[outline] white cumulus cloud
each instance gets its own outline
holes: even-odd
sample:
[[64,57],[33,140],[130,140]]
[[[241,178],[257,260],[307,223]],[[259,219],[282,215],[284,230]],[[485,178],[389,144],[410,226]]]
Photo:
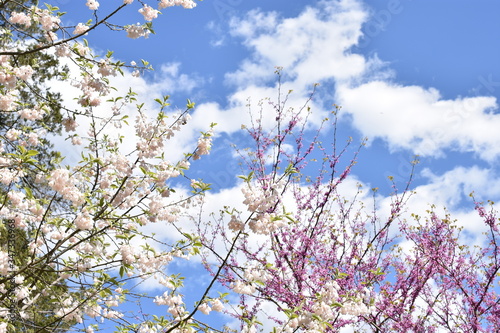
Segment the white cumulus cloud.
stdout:
[[392,150],[401,149],[411,150],[416,154],[423,156],[442,156],[445,149],[452,149],[462,152],[474,152],[481,158],[488,161],[495,159],[500,153],[500,131],[500,115],[492,113],[498,107],[496,99],[492,97],[484,96],[449,99],[443,99],[437,89],[431,88],[427,89],[419,86],[405,86],[383,81],[373,81],[355,87],[340,85],[337,89],[336,94],[338,102],[344,106],[343,110],[352,116],[352,124],[370,139],[381,138],[387,142]]

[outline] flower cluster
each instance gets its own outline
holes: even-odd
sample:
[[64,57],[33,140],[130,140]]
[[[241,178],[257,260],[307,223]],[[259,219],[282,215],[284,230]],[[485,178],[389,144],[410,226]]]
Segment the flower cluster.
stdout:
[[[97,106],[101,104],[101,96],[105,96],[109,94],[109,85],[107,81],[100,78],[89,75],[84,75],[83,79],[74,83],[74,86],[80,89],[82,93],[78,101],[79,104],[84,107],[93,107]],[[102,69],[105,64],[104,62],[100,67],[98,71],[102,73],[108,74],[110,72],[105,69]],[[79,51],[80,54],[84,51]]]
[[78,24],[75,28],[73,32],[74,35],[79,35],[85,33],[89,28],[88,26],[81,23],[78,23]]
[[228,228],[233,231],[238,232],[243,230],[245,225],[236,215],[231,215],[231,218],[229,223],[228,224]]
[[199,160],[202,155],[206,155],[210,153],[210,149],[212,144],[213,132],[212,128],[209,132],[203,134],[198,140],[197,144],[197,148],[193,156],[194,161],[195,160]]
[[29,80],[32,76],[33,70],[31,66],[25,65],[17,67],[13,67],[10,63],[11,57],[4,55],[0,55],[0,84],[6,89],[0,96],[0,111],[9,111],[13,110],[16,105],[15,103],[17,100],[17,95],[15,90],[20,83],[19,80],[25,81]]
[[97,10],[99,7],[99,2],[96,0],[87,0],[86,5],[90,10]]
[[281,203],[281,194],[280,190],[283,186],[283,182],[279,182],[268,184],[268,182],[264,180],[262,185],[257,183],[253,184],[247,183],[249,186],[242,188],[242,193],[244,194],[245,200],[242,202],[246,205],[249,212],[253,212],[262,213],[267,212],[271,209],[277,204]]
[[346,315],[356,316],[360,316],[368,314],[370,310],[367,306],[367,305],[360,301],[356,301],[351,300],[344,302],[341,309],[340,310],[341,314]]
[[[180,122],[174,120],[173,124],[167,121],[168,117],[162,114],[158,115],[157,120],[150,121],[146,115],[141,112],[136,118],[135,127],[137,136],[140,140],[137,144],[137,149],[141,158],[150,158],[161,153],[167,140],[171,139],[176,134],[174,133],[181,130]],[[178,115],[173,115],[171,119],[177,119]]]
[[160,0],[159,7],[161,9],[174,6],[181,6],[187,9],[191,9],[195,7],[196,7],[196,3],[192,0]]
[[76,178],[71,175],[69,170],[65,169],[57,169],[52,171],[49,177],[48,185],[55,191],[61,194],[63,198],[72,202],[76,207],[82,204],[84,200],[84,195],[78,188],[75,184],[79,183],[74,179]]
[[35,108],[25,108],[18,111],[19,115],[22,119],[35,121],[33,120],[40,120],[44,116],[45,112],[46,111],[38,106],[33,107]]
[[31,17],[26,14],[22,12],[13,12],[10,17],[9,20],[10,23],[15,24],[24,25],[25,27],[29,27],[31,24]]
[[[254,183],[248,182],[246,187],[241,188],[245,198],[243,202],[246,205],[249,212],[255,213],[255,216],[251,218],[248,224],[250,228],[254,233],[261,234],[268,234],[280,228],[284,223],[281,217],[274,213],[280,205],[282,199],[281,198],[280,190],[284,184],[278,182],[270,186],[266,185],[260,187],[256,182]],[[230,229],[235,231],[242,230],[243,225],[234,218],[232,218],[230,224]]]
[[99,67],[97,71],[97,73],[103,76],[103,77],[112,76],[116,76],[117,74],[116,68],[112,65],[110,64],[109,59],[105,59],[107,60],[101,60],[99,63]]
[[75,225],[78,229],[83,230],[88,230],[92,228],[93,226],[93,219],[91,215],[87,212],[82,212],[84,213],[79,213],[75,219]]
[[[141,37],[148,38],[151,31],[147,25],[138,24],[125,26],[125,30],[128,38],[136,39]],[[163,9],[168,7],[177,6],[181,6],[185,8],[190,9],[196,7],[196,3],[192,0],[161,0],[158,5],[158,9]],[[142,8],[137,11],[143,15],[144,20],[150,22],[158,17],[161,12],[153,8],[147,4],[143,4]],[[125,5],[131,4],[134,0],[123,0]]]
[[139,13],[141,13],[146,21],[151,21],[157,17],[159,13],[159,11],[154,9],[151,7],[147,5],[143,5],[145,6],[139,10]]
[[256,289],[255,285],[239,280],[235,281],[237,282],[232,282],[230,286],[231,289],[238,294],[251,295],[255,293]]
[[43,10],[34,6],[30,10],[30,15],[23,12],[12,12],[9,19],[10,23],[22,25],[29,28],[32,24],[32,20],[36,23],[41,25],[41,28],[46,31],[50,31],[59,28],[59,25],[61,22],[60,18],[54,15],[48,10]]
[[10,267],[9,266],[9,257],[8,253],[0,250],[0,274],[4,276],[8,275]]
[[141,37],[148,38],[150,33],[150,31],[145,27],[144,27],[138,23],[134,25],[129,25],[125,27],[125,31],[127,32],[127,37],[132,39],[136,39]]

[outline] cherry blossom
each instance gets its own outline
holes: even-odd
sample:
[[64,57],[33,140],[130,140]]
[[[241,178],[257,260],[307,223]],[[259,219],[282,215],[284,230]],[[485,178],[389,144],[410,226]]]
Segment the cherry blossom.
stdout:
[[139,13],[141,13],[146,21],[151,21],[156,18],[157,18],[159,11],[154,9],[151,7],[147,5],[143,5],[145,6],[139,10]]
[[90,10],[97,10],[99,7],[99,2],[96,0],[87,0],[86,5]]
[[77,35],[85,33],[85,32],[90,28],[82,23],[78,23],[78,24],[75,28],[73,32],[74,35]]
[[31,18],[26,14],[25,13],[13,12],[10,17],[9,20],[11,23],[16,24],[20,24],[25,26],[28,27],[31,25]]

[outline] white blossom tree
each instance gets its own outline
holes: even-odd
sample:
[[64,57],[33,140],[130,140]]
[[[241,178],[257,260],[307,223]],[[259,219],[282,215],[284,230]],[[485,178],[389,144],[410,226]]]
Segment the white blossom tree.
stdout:
[[[188,8],[197,6],[192,0],[137,2],[126,0],[110,12],[99,11],[99,1],[87,0],[89,21],[72,26],[65,26],[63,13],[54,5],[39,6],[37,1],[1,1],[0,18],[2,25],[0,56],[0,110],[2,118],[0,152],[0,214],[2,221],[2,248],[0,252],[0,332],[28,331],[33,332],[62,332],[69,328],[91,332],[102,327],[116,326],[119,331],[183,331],[192,326],[204,330],[205,326],[192,317],[199,307],[202,311],[206,297],[202,292],[198,304],[185,305],[178,290],[183,278],[177,274],[165,275],[165,268],[172,260],[185,260],[197,253],[200,245],[196,237],[176,228],[176,223],[186,209],[198,204],[197,198],[209,187],[200,181],[191,181],[187,174],[191,161],[209,153],[212,135],[209,123],[193,151],[185,151],[184,157],[171,161],[165,150],[171,139],[187,122],[194,103],[188,101],[185,110],[171,111],[167,96],[157,98],[155,109],[147,109],[132,90],[122,94],[113,90],[112,77],[127,75],[137,76],[149,67],[148,63],[126,65],[112,58],[112,51],[102,57],[95,53],[82,37],[102,29],[110,28],[131,38],[147,37],[152,30],[152,22],[161,10],[178,5]],[[139,296],[126,288],[128,282],[138,278],[154,278],[168,290],[153,301],[170,306],[168,316],[144,316],[139,320],[129,317],[117,307],[124,302],[134,303]],[[167,223],[178,231],[177,242],[168,243],[142,231],[148,223]],[[63,102],[57,94],[50,91],[49,79],[66,82],[78,91],[77,104]],[[66,164],[50,141],[65,139],[66,144],[81,152],[80,160]],[[116,13],[128,10],[139,11],[145,23],[120,26],[111,22]],[[173,178],[179,178],[181,189],[176,192],[170,184]],[[125,132],[134,134],[134,138],[124,137]],[[222,303],[214,299],[216,306]]]

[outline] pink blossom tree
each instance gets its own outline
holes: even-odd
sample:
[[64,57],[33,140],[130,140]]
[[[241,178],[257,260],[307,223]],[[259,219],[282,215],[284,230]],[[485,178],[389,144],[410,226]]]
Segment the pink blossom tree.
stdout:
[[[273,326],[275,332],[338,332],[342,329],[375,332],[497,332],[499,325],[499,296],[496,289],[500,278],[498,219],[496,210],[487,211],[479,202],[474,204],[487,229],[483,245],[471,247],[457,225],[446,212],[441,217],[434,206],[423,216],[404,217],[408,208],[412,170],[406,188],[400,193],[394,184],[390,206],[379,206],[376,188],[372,189],[374,198],[368,201],[360,186],[355,196],[347,197],[342,188],[355,164],[359,149],[350,150],[351,140],[339,149],[336,131],[340,107],[336,107],[317,129],[313,130],[308,120],[311,111],[307,104],[297,110],[287,106],[288,94],[282,94],[279,82],[277,102],[261,101],[256,107],[258,116],[247,131],[252,141],[249,148],[239,150],[249,173],[241,177],[244,211],[226,206],[216,221],[216,227],[211,235],[201,224],[199,231],[206,249],[206,266],[209,271],[219,274],[221,283],[241,295],[239,305],[229,312],[238,319],[244,332],[257,332],[262,324]],[[262,114],[274,114],[274,128],[265,129]],[[221,246],[217,243],[225,243],[226,256],[212,250]],[[346,156],[351,150],[352,158]]]

